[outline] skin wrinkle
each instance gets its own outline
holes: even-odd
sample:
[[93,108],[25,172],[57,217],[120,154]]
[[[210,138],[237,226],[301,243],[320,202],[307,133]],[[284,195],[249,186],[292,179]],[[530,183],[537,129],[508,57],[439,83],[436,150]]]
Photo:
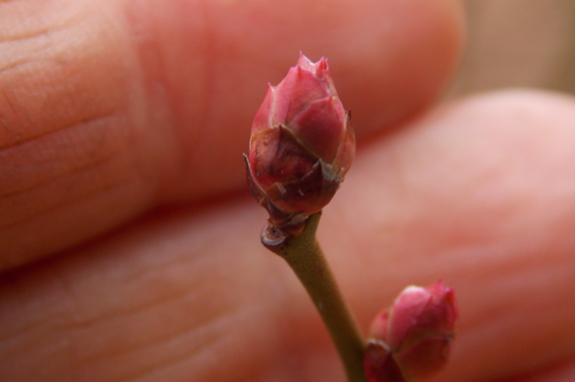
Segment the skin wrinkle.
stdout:
[[[18,111],[28,116],[30,112],[29,107],[38,108],[38,102],[45,102],[44,111],[57,105],[46,104],[47,96],[69,91],[75,92],[75,88],[68,89],[62,88],[62,84],[56,81],[49,81],[53,77],[74,76],[83,75],[81,66],[70,60],[79,44],[85,47],[88,42],[83,32],[75,29],[84,29],[84,24],[76,21],[76,16],[54,28],[53,24],[49,29],[50,33],[38,34],[43,39],[38,45],[39,37],[25,42],[25,46],[41,47],[43,54],[32,53],[29,49],[25,49],[26,57],[20,59],[11,65],[13,70],[17,69],[13,76],[6,78],[6,72],[0,73],[6,84],[3,89],[6,100],[11,108],[14,116],[18,117]],[[44,93],[37,93],[20,94],[19,98],[24,101],[19,103],[20,107],[16,109],[14,100],[18,100],[13,89],[23,92],[33,85],[34,81],[40,81],[46,83]],[[100,115],[79,116],[77,112],[75,119],[57,127],[63,129],[88,118],[96,118],[113,113],[117,105],[112,101],[107,112],[99,111]],[[26,88],[12,86],[10,82],[14,82],[25,72],[33,73],[32,80],[28,79],[24,82]],[[94,48],[89,48],[79,57],[74,57],[78,63],[89,59],[95,53]],[[79,110],[78,97],[70,97],[67,101],[71,103],[71,111]],[[71,32],[79,37],[71,42],[73,46],[63,46],[61,42],[68,38]],[[67,113],[60,113],[62,119],[69,119],[72,114],[66,109],[66,103],[60,103],[60,108],[64,108]],[[34,133],[25,134],[24,140],[27,136],[35,137],[47,130],[38,128]],[[39,78],[37,73],[47,70],[49,71],[44,78]],[[17,51],[22,51],[22,42],[18,41],[14,46],[18,47]],[[45,52],[48,48],[56,51],[46,56]],[[9,125],[8,121],[4,116],[4,124]],[[19,62],[19,66],[13,67]],[[12,57],[8,54],[3,56]]]
[[[25,44],[33,43],[43,37],[49,34],[50,30],[49,28],[42,28],[32,31],[26,30],[21,33],[14,33],[10,34],[11,30],[10,25],[6,26],[6,25],[10,20],[3,17],[3,14],[7,14],[11,12],[2,13],[0,9],[0,20],[3,24],[0,24],[0,51],[5,53],[7,49],[15,45],[18,47],[24,43]],[[8,59],[7,62],[12,62],[14,57],[10,55],[3,54],[0,59]],[[0,72],[4,69],[0,64]]]
[[[65,198],[65,200],[46,205],[40,209],[36,208],[27,214],[21,212],[17,218],[0,219],[0,229],[15,225],[21,224],[39,215],[45,215],[66,205],[71,204],[83,199],[89,198],[93,195],[121,185],[127,182],[125,179],[106,179],[106,183],[97,185],[86,192],[72,197],[61,193],[57,199]],[[57,184],[64,180],[71,179],[73,174],[80,175],[84,173],[88,170],[94,170],[111,164],[116,157],[113,155],[109,157],[100,159],[46,181],[42,183],[23,190],[19,190],[15,192],[0,195],[0,205],[16,205],[21,204],[13,200],[24,199],[29,199],[27,193],[41,189],[47,186]],[[73,184],[68,187],[73,187]]]
[[[8,259],[3,259],[0,262],[0,269],[5,268],[10,269],[18,266],[31,260],[22,255],[22,248],[26,249],[31,245],[37,245],[39,240],[45,248],[47,242],[51,246],[53,245],[51,241],[53,232],[46,229],[55,218],[59,220],[65,219],[73,221],[77,218],[74,212],[78,210],[78,203],[82,209],[87,211],[89,217],[95,212],[84,207],[87,203],[90,208],[93,200],[99,201],[100,199],[105,198],[107,193],[116,193],[125,194],[124,189],[132,185],[124,180],[115,183],[111,183],[106,186],[67,203],[60,203],[57,208],[52,208],[44,213],[34,215],[35,219],[29,220],[27,224],[23,226],[16,226],[6,230],[0,231],[0,243],[7,237],[14,238],[14,231],[17,232],[22,229],[31,229],[35,232],[35,236],[28,236],[16,239],[11,242],[14,247],[4,252],[8,254]],[[118,210],[118,206],[112,206],[111,213],[115,213],[119,211],[121,217],[123,212]],[[55,232],[60,236],[67,235],[69,232]],[[74,230],[78,228],[77,225],[73,225],[68,228]],[[45,232],[37,231],[42,228]],[[50,218],[48,223],[45,218]],[[50,237],[45,236],[49,233]],[[41,223],[41,227],[37,226]]]
[[[67,324],[65,325],[76,329],[90,326],[99,321],[108,321],[116,317],[128,315],[144,310],[160,302],[169,302],[174,299],[184,296],[189,293],[193,293],[187,290],[183,290],[174,294],[158,296],[154,300],[126,309],[124,308],[111,314],[97,315],[87,318],[91,315],[85,313],[81,316],[87,317],[83,319],[78,319],[74,312],[74,307],[81,307],[84,305],[78,303],[70,304],[64,304],[68,310],[60,315],[62,317],[73,317],[72,321],[68,320]],[[57,280],[60,287],[60,291],[58,301],[76,301],[85,293],[79,292],[73,292],[72,282],[66,280],[65,272],[61,271],[56,266],[54,274],[58,274]],[[159,268],[155,266],[132,275],[131,278],[136,279],[140,278],[143,273],[152,271],[162,273],[162,268],[174,267],[169,263]],[[38,329],[38,323],[48,321],[43,319],[38,321],[33,321],[28,325],[12,333],[17,334],[28,330],[32,328]],[[14,284],[16,280],[6,280],[7,284]],[[77,296],[74,298],[68,298],[72,296]],[[181,259],[176,260],[179,263]],[[7,339],[3,337],[2,340]]]
[[[38,30],[31,31],[27,30],[23,34],[7,36],[0,31],[0,50],[5,49],[5,45],[16,45],[12,43],[20,44],[25,43],[29,45],[35,45],[29,43],[34,43],[38,40],[50,40],[49,37],[60,32],[65,32],[66,30],[78,25],[81,18],[80,16],[73,16],[57,25],[54,24],[54,20],[50,20],[50,25]],[[50,46],[46,43],[40,46],[42,49]],[[64,20],[56,19],[58,21],[62,21]],[[17,52],[20,49],[16,49]],[[2,69],[0,69],[1,74]]]
[[[114,223],[128,214],[135,214],[151,202],[153,187],[149,181],[153,175],[146,167],[150,162],[150,152],[141,148],[143,139],[132,122],[134,85],[127,73],[129,53],[121,43],[122,34],[117,34],[118,26],[111,24],[114,20],[106,7],[101,7],[94,13],[90,3],[83,3],[87,6],[74,7],[74,12],[66,12],[64,19],[73,14],[68,28],[52,32],[49,37],[15,42],[2,46],[1,52],[6,53],[8,45],[29,54],[29,50],[42,44],[42,53],[32,53],[29,61],[0,75],[0,145],[24,151],[23,145],[30,145],[30,150],[38,150],[38,143],[53,141],[54,148],[44,147],[45,151],[55,150],[65,136],[71,138],[66,144],[78,149],[63,148],[71,155],[41,169],[34,162],[19,158],[19,166],[26,166],[27,174],[19,172],[11,176],[0,167],[0,177],[6,176],[9,181],[0,186],[4,194],[10,186],[9,197],[2,198],[0,203],[11,204],[13,200],[37,197],[16,207],[6,217],[22,222],[32,216],[28,223],[2,231],[0,242],[8,244],[3,251],[6,264],[21,264],[18,258],[23,252],[37,247],[59,249],[47,242],[76,237],[76,232],[88,238],[103,227],[102,220]],[[84,152],[86,138],[102,144],[102,153]],[[88,176],[96,170],[100,183],[92,186],[91,195],[84,195],[88,185],[95,183]],[[37,17],[47,26],[52,18],[41,14]],[[8,241],[7,235],[14,235],[28,242]],[[108,129],[92,129],[94,123],[108,125]],[[84,132],[70,133],[83,124],[87,125]],[[101,142],[100,134],[111,134],[110,140]],[[75,227],[63,227],[66,221],[76,221]],[[81,221],[82,215],[91,217],[91,223]],[[19,198],[17,192],[32,190]],[[105,209],[114,205],[114,210],[106,214]],[[41,234],[31,234],[34,226]],[[118,182],[103,179],[107,175]],[[54,225],[49,219],[54,214]],[[73,210],[73,205],[83,207]],[[55,152],[51,157],[59,158]],[[58,20],[55,25],[64,24]],[[111,142],[112,136],[118,142]],[[110,155],[99,155],[106,152]]]
[[[103,157],[101,152],[88,153],[84,159],[82,156],[85,152],[76,155],[67,153],[68,155],[76,157],[73,162],[65,162],[71,164],[71,166],[60,166],[61,162],[66,161],[67,157],[53,157],[61,153],[48,154],[41,160],[23,164],[32,169],[28,171],[36,173],[28,174],[28,179],[31,177],[35,184],[29,184],[25,185],[21,188],[17,188],[9,183],[6,185],[0,183],[0,198],[15,196],[40,188],[53,182],[59,179],[90,168],[111,160],[120,155],[122,148],[112,151],[108,150]],[[105,121],[114,116],[107,116],[80,123],[75,126],[49,133],[22,143],[17,146],[2,150],[0,150],[0,160],[5,160],[9,160],[8,150],[13,149],[19,150],[16,153],[17,156],[23,148],[21,146],[25,144],[36,144],[36,140],[49,136],[63,130],[69,130],[78,127],[85,127],[93,129],[92,123],[96,122]],[[45,178],[45,174],[37,174],[38,171],[52,172],[53,167],[58,165],[56,174],[50,174],[51,176]],[[14,171],[21,172],[27,170],[21,167],[16,167]],[[71,137],[70,140],[74,144],[75,137]],[[96,149],[102,146],[100,144],[96,144]],[[51,146],[51,141],[46,146]],[[17,185],[23,182],[16,182]],[[43,165],[55,165],[53,166],[45,166]],[[38,146],[34,149],[38,150]],[[2,157],[8,157],[8,159]]]
[[[233,323],[238,317],[239,313],[237,314],[227,312],[215,318],[211,317],[209,322],[207,318],[202,324],[197,326],[195,329],[187,328],[177,333],[173,333],[170,337],[150,343],[147,346],[168,343],[173,341],[178,342],[182,341],[183,334],[198,333],[203,339],[203,341],[196,341],[199,343],[190,350],[182,351],[180,356],[173,356],[157,364],[150,364],[149,367],[142,368],[137,372],[119,381],[137,381],[143,377],[148,378],[152,374],[161,372],[170,367],[172,367],[176,364],[199,357],[203,353],[208,353],[212,352],[212,348],[222,347],[218,345],[227,340],[222,334],[219,328],[229,322]],[[188,341],[190,345],[195,341]],[[208,337],[208,341],[204,340]]]
[[[12,49],[17,52],[22,50],[21,44],[24,43],[28,46],[34,46],[36,51],[33,52],[26,48],[26,57],[15,60],[12,59],[9,64],[0,69],[0,80],[5,79],[9,71],[16,71],[16,75],[27,72],[27,67],[31,65],[33,69],[29,72],[34,72],[38,65],[45,67],[44,61],[49,62],[43,54],[31,61],[32,55],[37,55],[41,52],[43,53],[48,49],[53,49],[54,45],[59,41],[59,35],[65,37],[69,34],[68,30],[74,24],[74,20],[67,20],[67,22],[60,25],[56,28],[52,27],[31,34],[22,39],[15,39],[9,40],[12,46],[18,47],[18,49]],[[15,106],[14,102],[15,96],[12,87],[5,87],[12,85],[8,81],[2,89],[2,91],[6,100],[14,115],[18,115],[18,111]],[[28,121],[32,121],[28,109],[22,105],[21,109],[22,113],[27,116]],[[15,137],[9,133],[12,143],[20,143],[21,137]],[[5,40],[0,42],[0,50],[3,44],[9,42]],[[3,57],[13,57],[13,54],[4,54]],[[7,127],[8,123],[3,117],[3,124]],[[41,135],[33,135],[28,138],[34,138]],[[18,44],[12,44],[15,40]],[[65,128],[68,126],[63,126],[60,128]],[[41,41],[39,44],[36,42]],[[10,131],[13,130],[6,128]]]
[[[171,325],[165,325],[166,331],[153,335],[149,334],[142,340],[110,349],[109,346],[104,346],[105,351],[101,351],[80,359],[87,374],[92,367],[98,368],[103,367],[110,362],[122,362],[122,358],[126,360],[125,364],[129,366],[131,364],[130,359],[134,359],[151,354],[156,353],[160,354],[165,353],[164,357],[155,357],[155,359],[168,358],[156,365],[152,362],[148,363],[149,367],[144,370],[138,371],[136,375],[143,374],[158,367],[163,364],[168,364],[176,361],[180,358],[191,357],[203,341],[184,340],[186,337],[193,336],[206,331],[211,331],[210,326],[219,326],[219,322],[221,318],[229,319],[228,313],[223,313],[206,317],[199,321],[190,320],[189,324],[182,326],[180,325],[175,327],[176,330],[169,330]],[[180,353],[184,354],[180,357],[174,357],[169,349],[171,343],[185,341],[189,346],[198,343],[194,351],[187,350]],[[128,314],[123,311],[124,319],[129,321],[135,319],[138,324],[138,317],[130,317],[133,313]],[[162,310],[167,302],[157,306],[156,310]],[[112,341],[118,341],[119,337],[115,334]],[[111,324],[105,320],[101,324],[108,326]],[[144,310],[143,315],[147,316],[151,313]],[[109,328],[106,332],[117,333]],[[217,329],[212,331],[219,336]],[[83,342],[79,336],[76,341]],[[163,352],[156,348],[165,349]],[[128,374],[133,377],[133,372]],[[112,340],[111,336],[108,340]]]
[[[169,272],[163,271],[161,270],[166,267],[176,268],[180,269],[182,266],[181,261],[189,262],[193,260],[195,264],[195,262],[199,259],[193,256],[182,258],[179,255],[178,258],[168,263],[164,263],[159,269],[157,265],[150,264],[145,271],[140,271],[136,274],[132,274],[130,278],[140,279],[141,277],[137,275],[143,272],[153,272],[153,274],[161,274],[165,275],[164,278],[169,278]],[[186,288],[194,292],[190,293],[199,294],[204,294],[196,290],[198,289],[192,285],[186,284]],[[94,316],[96,317],[92,317],[93,320],[109,320],[109,317]],[[162,296],[156,299],[157,301],[161,301],[166,298],[166,296]],[[147,304],[145,306],[143,305],[137,308],[137,310],[141,310],[146,308]],[[140,280],[140,283],[148,284],[149,280]],[[119,314],[125,315],[128,311],[123,310]],[[171,297],[170,296],[169,300],[176,298],[181,295],[177,294],[179,296]],[[193,268],[191,264],[186,266]],[[125,281],[122,281],[121,284],[125,284]],[[128,291],[133,289],[134,288],[129,288]],[[207,258],[199,258],[205,260]],[[159,310],[165,311],[165,309],[161,309]],[[83,281],[79,280],[81,282]]]
[[[225,310],[220,314],[204,318],[202,321],[195,321],[191,320],[189,325],[186,325],[175,332],[170,332],[169,335],[163,334],[155,339],[151,340],[128,347],[124,347],[118,351],[108,352],[104,357],[96,357],[105,361],[105,359],[110,358],[118,360],[120,356],[125,355],[129,358],[138,357],[138,353],[157,353],[156,347],[170,349],[170,343],[186,342],[189,345],[198,344],[191,349],[188,345],[185,351],[180,351],[178,356],[170,355],[162,361],[156,364],[153,362],[148,364],[148,367],[141,368],[137,374],[131,374],[118,380],[138,380],[138,377],[147,374],[152,374],[172,366],[185,360],[193,360],[198,357],[198,353],[205,352],[211,352],[211,347],[216,346],[220,340],[225,340],[221,335],[222,331],[217,328],[224,326],[228,326],[225,322],[232,322],[243,319],[237,317],[245,315],[248,316],[252,313],[246,311],[249,305],[238,310],[238,315],[233,311]],[[196,338],[198,332],[205,339],[201,340],[189,340],[189,334]],[[214,333],[209,337],[213,338],[206,345],[205,336],[201,333]],[[84,362],[95,358],[91,357],[83,360]],[[193,294],[202,294],[198,291],[194,291]],[[170,354],[169,351],[163,353]]]
[[[81,361],[84,362],[99,358],[115,358],[119,355],[124,353],[128,353],[132,350],[142,347],[142,343],[138,343],[128,347],[125,347],[120,350],[111,352],[108,350],[106,355],[101,357],[97,356],[90,357],[86,358],[82,358]],[[171,337],[159,339],[154,341],[148,341],[144,343],[144,348],[150,345],[161,343],[164,341],[169,341],[173,337],[177,337],[188,330],[185,328],[175,333],[171,333],[170,336]],[[61,329],[66,329],[64,330],[59,330],[65,335],[70,330],[74,331],[78,329],[90,325],[87,323],[83,324],[80,327],[75,324],[70,326],[69,321],[67,324],[61,325]],[[69,308],[70,307],[78,304],[63,304]],[[205,322],[211,321],[213,317],[205,318]],[[199,327],[204,327],[201,323],[199,324],[197,322],[193,323]],[[30,328],[38,329],[38,325],[31,325]],[[60,316],[65,317],[69,317],[69,314],[64,313]],[[128,313],[124,311],[119,314],[125,315]],[[70,293],[64,293],[64,295],[70,297]],[[104,325],[108,319],[109,318],[104,318]],[[54,328],[53,328],[48,329],[53,332]],[[190,327],[194,326],[191,323],[189,326]],[[194,291],[190,293],[195,293],[198,291]],[[73,298],[74,301],[77,298]],[[68,290],[71,288],[67,288]]]
[[[18,60],[14,60],[4,66],[0,68],[0,76],[8,74],[10,71],[18,69],[24,65],[30,62],[29,58],[25,58]],[[3,91],[7,91],[4,88]]]
[[[13,42],[25,42],[28,40],[32,40],[44,37],[55,31],[59,29],[48,28],[50,29],[44,29],[32,32],[27,34],[10,36],[0,35],[0,49],[3,49],[2,45]],[[60,29],[64,29],[68,26],[64,26]]]
[[[102,352],[81,358],[83,362],[131,352],[132,351],[164,343],[168,341],[172,338],[178,337],[182,334],[190,332],[196,327],[203,327],[206,323],[210,323],[217,320],[218,315],[204,318],[200,320],[189,320],[189,323],[175,331],[169,331],[169,334],[164,333],[148,338],[118,347],[114,350],[105,350],[106,355],[102,356]],[[175,302],[182,300],[187,300],[187,297],[194,296],[198,294],[197,290],[185,290],[170,295],[163,299],[159,298],[153,301],[132,308],[119,311],[112,314],[99,317],[92,319],[92,323],[88,322],[83,323],[79,326],[73,325],[77,328],[84,328],[90,326],[94,323],[102,323],[107,324],[107,322],[116,318],[124,318],[132,316],[136,317],[141,314],[147,314],[151,309],[162,311],[168,306]]]
[[[187,297],[200,294],[194,284],[190,285],[186,285],[186,289],[157,297],[144,303],[126,308],[120,307],[120,309],[110,313],[95,315],[84,314],[85,318],[80,321],[75,320],[67,323],[67,328],[74,329],[80,329],[92,327],[96,324],[104,323],[105,324],[115,319],[121,319],[130,316],[137,316],[140,314],[145,313],[155,308],[159,311],[165,312],[165,305],[169,305],[180,300],[188,300]],[[113,352],[108,351],[109,354],[119,354],[124,353],[139,347],[163,342],[161,338],[151,340],[146,340],[127,345]],[[188,329],[195,325],[201,326],[212,318],[210,317],[200,321],[189,320],[189,325],[177,332],[173,333],[169,335],[175,336],[179,333],[186,333]],[[83,361],[100,358],[100,355],[97,354],[82,358]],[[71,309],[70,313],[73,313]]]
[[[24,223],[40,218],[48,216],[55,213],[55,212],[64,210],[72,205],[87,201],[103,194],[117,190],[126,185],[126,181],[122,180],[104,186],[73,199],[68,199],[68,201],[59,203],[41,211],[36,211],[34,214],[18,220],[2,224],[0,226],[4,231],[8,231],[8,235],[4,234],[4,237],[10,236],[10,228],[15,228],[16,230],[20,227],[26,225]],[[15,266],[20,265],[20,261],[15,260],[18,258],[13,258],[10,252],[10,260],[14,262],[11,264]],[[3,264],[0,263],[1,268]]]
[[[178,258],[174,263],[175,264],[171,265],[170,266],[171,262],[166,264],[165,266],[168,266],[180,268],[183,266],[180,263],[182,259],[179,255]],[[201,292],[203,291],[198,291],[197,288],[187,285],[185,286],[188,287],[195,292],[191,292],[199,295],[211,295],[208,291],[208,293]],[[204,257],[198,258],[194,256],[190,257],[193,259],[202,259],[202,261],[208,261],[208,264],[214,263],[215,260],[211,259],[208,257]],[[156,267],[153,263],[148,266],[150,272],[155,272]],[[160,270],[156,273],[166,275],[162,277],[171,277],[165,271]],[[185,268],[191,268],[189,267],[195,268],[197,267],[204,268],[206,267],[204,266],[199,265],[195,267],[192,267],[192,264],[190,264],[185,266]],[[162,311],[166,311],[168,309],[167,311],[173,311],[175,310],[173,309],[169,309],[167,308],[165,309],[161,307],[157,308]],[[195,341],[186,341],[186,343],[200,343],[203,341],[197,340]],[[244,306],[243,310],[247,309],[251,309],[249,303],[248,305]],[[141,283],[147,284],[148,282],[145,280],[140,280],[140,284]],[[130,319],[135,322],[140,322],[137,318]],[[250,315],[249,311],[248,313],[245,312],[241,314],[248,316]],[[147,349],[146,351],[147,353],[154,352],[153,350]],[[231,319],[230,317],[231,322],[232,322],[238,318],[236,317],[237,318],[232,317]],[[137,276],[133,274],[129,277],[133,278],[134,277],[138,278],[140,277],[135,277]],[[210,239],[206,244],[212,245]],[[110,256],[115,258],[115,254],[111,253]],[[179,336],[173,335],[172,337],[177,339],[178,337]],[[169,229],[169,227],[164,228],[171,231],[174,229]],[[199,329],[205,325],[198,325]],[[185,237],[186,236],[183,232],[181,237]],[[116,331],[112,331],[108,330],[107,331],[113,333],[111,332],[116,333]],[[210,352],[209,349],[207,351],[205,348],[202,350]],[[185,239],[187,240],[191,240],[196,241],[191,238],[189,239]],[[186,260],[188,258],[187,256],[182,260]],[[170,360],[171,361],[174,357],[171,357]],[[105,364],[101,366],[105,368]],[[144,242],[141,244],[145,246]],[[127,289],[131,291],[132,288]],[[188,359],[185,357],[183,357],[183,359]],[[90,268],[87,264],[86,267]],[[213,283],[209,284],[213,286]],[[192,276],[192,280],[194,279]],[[182,341],[184,340],[186,339],[182,339]],[[117,281],[120,282],[120,280]],[[170,258],[169,256],[168,259]],[[95,277],[97,276],[92,276]],[[256,308],[259,309],[261,308]],[[208,322],[210,321],[205,321]]]
[[[102,110],[98,110],[97,115],[88,115],[84,116],[78,115],[69,122],[62,123],[47,129],[37,129],[32,132],[29,131],[29,126],[38,123],[34,123],[29,111],[24,104],[17,108],[14,99],[17,98],[12,89],[3,86],[2,93],[14,116],[22,115],[26,115],[26,122],[19,121],[19,126],[17,124],[15,129],[10,128],[9,131],[15,130],[15,133],[10,135],[11,142],[18,144],[22,144],[51,133],[70,128],[82,123],[88,122],[99,119],[103,119],[119,113],[118,106],[113,104],[107,107]],[[0,150],[11,146],[10,143],[0,143]],[[8,127],[7,117],[3,117],[3,124]],[[62,119],[69,119],[69,115],[64,114]],[[75,103],[76,99],[72,98],[68,101]],[[27,62],[25,65],[36,64],[36,63]],[[25,127],[19,129],[18,126]],[[46,97],[49,95],[46,92]]]
[[0,16],[2,16],[2,21],[0,31],[0,39],[15,36],[27,35],[33,33],[29,30],[47,30],[51,27],[57,29],[61,25],[67,24],[74,19],[85,15],[80,12],[81,8],[69,7],[75,2],[72,0],[46,0],[42,1],[26,0],[19,0],[21,1],[2,2]]

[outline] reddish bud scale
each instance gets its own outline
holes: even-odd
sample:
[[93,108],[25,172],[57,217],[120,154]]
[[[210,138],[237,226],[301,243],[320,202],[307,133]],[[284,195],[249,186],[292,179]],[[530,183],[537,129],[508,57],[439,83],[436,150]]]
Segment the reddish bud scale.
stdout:
[[311,62],[308,58],[300,54],[297,64],[289,70],[288,75],[275,87],[269,85],[267,93],[254,119],[250,141],[249,155],[246,160],[250,190],[259,203],[269,211],[271,223],[301,221],[311,214],[319,211],[330,201],[351,165],[355,150],[354,135],[349,122],[349,115],[345,111],[337,95],[326,60],[322,58],[316,63]]
[[388,311],[383,312],[377,316],[372,325],[370,338],[364,359],[364,365],[366,376],[369,382],[414,382],[428,379],[442,369],[446,364],[458,314],[456,303],[452,289],[444,286],[440,281],[427,288],[410,286],[402,292]]

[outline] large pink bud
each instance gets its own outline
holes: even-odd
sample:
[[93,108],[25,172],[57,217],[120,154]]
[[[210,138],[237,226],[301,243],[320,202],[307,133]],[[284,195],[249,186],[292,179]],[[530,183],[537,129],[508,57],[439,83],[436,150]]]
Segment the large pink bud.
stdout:
[[412,382],[425,381],[441,370],[447,361],[456,323],[458,312],[452,288],[446,287],[440,281],[427,288],[411,286],[406,288],[395,301],[390,309],[379,314],[374,321],[371,328],[370,338],[364,359],[364,365],[366,376],[369,382]]
[[350,167],[354,156],[355,146],[354,134],[349,122],[349,115],[344,109],[335,89],[326,59],[322,58],[315,64],[301,53],[297,64],[290,69],[286,77],[275,87],[269,85],[266,96],[255,117],[252,128],[249,152],[247,160],[250,189],[260,204],[268,210],[272,223],[291,221],[301,221],[311,214],[320,211],[332,198]]

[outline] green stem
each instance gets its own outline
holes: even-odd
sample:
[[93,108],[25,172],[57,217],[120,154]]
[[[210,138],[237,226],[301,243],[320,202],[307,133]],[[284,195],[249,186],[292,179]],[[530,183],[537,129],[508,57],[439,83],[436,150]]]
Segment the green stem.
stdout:
[[295,236],[287,235],[272,225],[267,225],[262,234],[262,242],[268,249],[284,258],[291,267],[304,286],[313,301],[325,324],[337,349],[346,371],[349,382],[366,382],[363,369],[363,356],[366,345],[342,296],[323,253],[316,239],[316,232],[321,214],[321,211],[309,217],[300,235]]

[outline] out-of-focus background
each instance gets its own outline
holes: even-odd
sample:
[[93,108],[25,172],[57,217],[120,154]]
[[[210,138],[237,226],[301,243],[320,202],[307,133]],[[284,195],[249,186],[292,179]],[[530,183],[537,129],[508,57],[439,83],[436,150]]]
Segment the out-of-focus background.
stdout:
[[575,93],[575,0],[465,0],[469,28],[466,49],[459,72],[452,87],[448,93],[448,97],[458,96],[474,92],[507,87],[535,87]]

